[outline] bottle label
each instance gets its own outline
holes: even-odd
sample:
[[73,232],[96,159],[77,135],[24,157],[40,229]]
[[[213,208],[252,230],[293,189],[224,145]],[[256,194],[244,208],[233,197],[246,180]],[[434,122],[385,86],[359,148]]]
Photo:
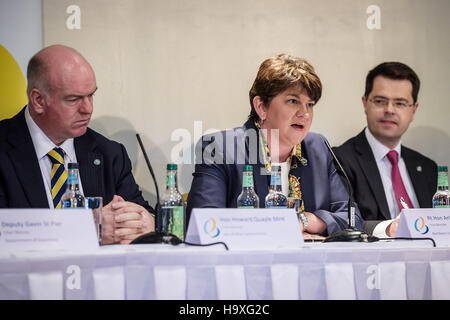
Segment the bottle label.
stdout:
[[279,175],[271,175],[271,185],[281,185],[281,176]]
[[436,205],[432,208],[450,208],[450,205]]
[[253,206],[239,206],[236,208],[243,209],[251,209],[256,207]]
[[448,187],[448,175],[444,174],[438,174],[438,187]]
[[163,222],[164,226],[163,227],[167,232],[175,235],[184,241],[184,206],[164,206],[162,208],[164,213]]
[[79,184],[77,175],[75,174],[69,174],[67,180],[67,184]]
[[245,175],[244,173],[243,178],[243,182],[242,186],[245,187],[254,187],[253,181],[253,177],[250,175]]
[[173,173],[169,173],[167,176],[166,185],[169,187],[175,187],[175,174]]
[[71,199],[63,200],[61,202],[61,208],[66,209],[74,209],[85,208],[84,201],[81,200],[83,199],[69,198]]
[[286,206],[279,206],[270,205],[266,206],[266,208],[277,209],[285,209],[288,207]]

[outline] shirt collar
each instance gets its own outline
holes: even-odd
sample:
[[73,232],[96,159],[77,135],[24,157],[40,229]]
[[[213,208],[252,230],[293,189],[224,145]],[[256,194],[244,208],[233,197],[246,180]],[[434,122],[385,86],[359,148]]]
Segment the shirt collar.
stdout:
[[373,135],[368,128],[367,126],[365,129],[365,135],[374,155],[376,161],[381,161],[386,155],[389,151],[393,150],[397,151],[400,159],[401,153],[400,154],[401,149],[401,142],[399,142],[395,148],[391,149],[390,149],[377,140]]
[[[39,161],[46,156],[49,151],[58,146],[55,145],[39,127],[34,121],[31,116],[29,112],[28,105],[25,110],[25,118],[32,140],[37,156]],[[75,139],[71,138],[64,141],[59,147],[62,148],[68,157],[69,162],[76,162],[76,159],[74,145],[74,140]]]

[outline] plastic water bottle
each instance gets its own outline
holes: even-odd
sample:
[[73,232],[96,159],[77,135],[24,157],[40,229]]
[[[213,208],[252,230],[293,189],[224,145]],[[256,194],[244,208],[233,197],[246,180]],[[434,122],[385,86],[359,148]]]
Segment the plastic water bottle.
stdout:
[[167,164],[167,170],[166,189],[163,194],[161,202],[162,222],[162,231],[172,234],[184,241],[186,227],[185,226],[185,203],[181,195],[178,190],[177,179],[177,164]]
[[253,170],[253,165],[244,165],[243,171],[242,184],[242,191],[237,199],[237,208],[259,208],[259,198],[256,193],[254,189]]
[[281,173],[280,166],[276,165],[272,165],[271,180],[270,185],[269,192],[265,199],[265,208],[287,208],[287,197],[282,193],[281,184]]
[[438,166],[438,185],[437,190],[432,199],[432,202],[433,208],[450,208],[450,197],[448,181],[448,167],[446,166]]
[[85,208],[85,197],[81,194],[80,190],[79,179],[79,168],[78,163],[68,163],[68,170],[67,187],[66,191],[61,198],[61,204],[63,209],[70,208]]

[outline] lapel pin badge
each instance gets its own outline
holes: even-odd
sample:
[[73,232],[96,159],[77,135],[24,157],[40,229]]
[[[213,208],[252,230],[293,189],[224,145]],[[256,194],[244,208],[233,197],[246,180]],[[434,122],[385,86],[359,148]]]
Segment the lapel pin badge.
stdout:
[[101,162],[100,159],[95,159],[93,163],[95,164],[93,165],[98,165],[96,166],[100,165]]
[[303,166],[307,166],[308,164],[308,160],[302,156],[300,159],[300,161]]
[[421,166],[417,166],[416,169],[418,172],[422,172],[422,167]]

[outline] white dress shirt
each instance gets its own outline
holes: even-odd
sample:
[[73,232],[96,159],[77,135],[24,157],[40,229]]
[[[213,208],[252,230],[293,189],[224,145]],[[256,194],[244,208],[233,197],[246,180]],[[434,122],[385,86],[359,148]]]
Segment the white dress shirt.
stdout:
[[[389,151],[394,150],[399,154],[398,165],[402,180],[409,197],[415,208],[419,207],[418,201],[416,196],[404,161],[401,155],[401,142],[395,148],[390,149],[381,143],[375,138],[366,126],[365,133],[368,142],[372,150],[381,178],[388,206],[391,217],[393,219],[401,212],[395,199],[395,194],[392,183],[391,176],[391,171],[392,165],[386,156]],[[378,224],[374,230],[373,235],[381,237],[385,237],[387,236],[385,232],[387,227],[393,220],[387,220]]]
[[[51,175],[52,163],[47,153],[55,147],[59,147],[63,149],[65,153],[64,160],[64,164],[67,171],[68,162],[77,162],[74,146],[74,140],[73,138],[65,140],[60,146],[56,146],[37,125],[32,118],[29,112],[28,105],[25,111],[25,118],[32,140],[39,164],[44,183],[47,199],[49,204],[49,208],[54,208],[51,192]],[[79,178],[81,194],[83,192],[81,182],[81,178]]]

